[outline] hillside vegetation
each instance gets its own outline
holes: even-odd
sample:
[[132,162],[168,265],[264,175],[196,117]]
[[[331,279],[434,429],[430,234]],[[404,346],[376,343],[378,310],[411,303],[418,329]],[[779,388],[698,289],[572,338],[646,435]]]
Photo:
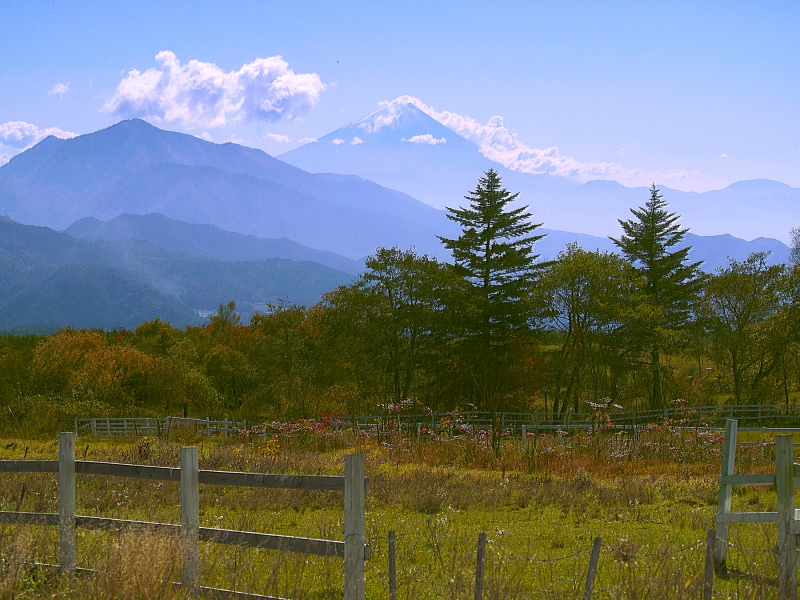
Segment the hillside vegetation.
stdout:
[[[474,409],[489,411],[498,427],[502,411],[545,411],[557,422],[598,407],[618,406],[629,410],[714,403],[742,405],[794,403],[798,387],[800,272],[796,267],[766,264],[766,255],[756,253],[707,277],[688,259],[688,248],[674,249],[684,234],[654,187],[648,204],[635,212],[620,243],[623,255],[585,251],[572,244],[551,263],[537,262],[533,250],[538,227],[525,224],[525,212],[502,208],[513,199],[491,171],[472,194],[472,207],[452,214],[463,222],[463,235],[445,242],[454,250],[454,265],[409,251],[382,249],[367,260],[365,272],[352,283],[338,287],[309,308],[277,301],[243,322],[234,303],[221,304],[208,325],[178,329],[163,320],[150,320],[132,330],[86,331],[67,329],[46,337],[1,338],[0,398],[12,410],[5,414],[5,426],[53,432],[78,416],[179,414],[246,419],[251,422],[319,417],[322,413],[372,414],[408,408],[441,412]],[[181,264],[190,274],[194,265],[220,265],[221,273],[208,278],[215,286],[229,275],[223,264],[186,258]],[[485,228],[480,220],[491,214],[496,224]],[[481,235],[486,235],[493,253],[487,257]],[[187,285],[181,293],[202,296]]]

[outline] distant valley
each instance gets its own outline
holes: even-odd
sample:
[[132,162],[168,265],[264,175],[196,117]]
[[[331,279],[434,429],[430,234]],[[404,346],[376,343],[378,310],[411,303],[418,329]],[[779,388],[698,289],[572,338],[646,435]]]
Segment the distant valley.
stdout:
[[129,238],[87,241],[47,228],[19,224],[9,219],[0,219],[0,283],[4,292],[0,298],[0,331],[34,327],[134,327],[143,321],[159,317],[176,325],[199,324],[205,320],[199,314],[214,311],[222,301],[236,300],[245,319],[256,310],[266,310],[265,302],[275,302],[280,299],[299,304],[310,305],[318,301],[323,293],[352,280],[352,275],[318,263],[275,258],[247,261],[224,261],[167,250],[145,241]]

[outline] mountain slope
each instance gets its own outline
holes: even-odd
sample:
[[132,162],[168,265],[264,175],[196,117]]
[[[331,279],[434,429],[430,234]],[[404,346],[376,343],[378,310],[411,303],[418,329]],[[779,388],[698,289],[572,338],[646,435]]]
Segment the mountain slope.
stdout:
[[179,301],[159,292],[132,276],[118,269],[96,265],[64,265],[50,268],[38,268],[27,274],[25,284],[4,302],[0,301],[0,329],[10,330],[17,328],[34,326],[48,328],[64,327],[113,329],[122,327],[130,329],[135,328],[141,322],[158,318],[176,325],[200,322],[197,314]]
[[448,227],[443,213],[404,194],[352,176],[310,174],[259,151],[234,144],[214,144],[188,135],[161,130],[140,120],[124,121],[101,131],[67,140],[47,138],[0,168],[0,211],[19,221],[63,229],[82,217],[112,218],[124,212],[137,213],[158,212],[180,220],[212,224],[233,231],[268,237],[289,237],[307,245],[359,258],[373,251],[377,246],[413,243],[428,253],[440,249],[434,234]]
[[211,225],[197,225],[171,219],[157,213],[142,215],[123,214],[105,222],[89,216],[72,224],[65,232],[76,238],[88,240],[112,240],[120,238],[133,238],[150,242],[164,249],[226,261],[258,260],[266,258],[281,258],[316,262],[347,273],[357,274],[363,270],[363,263],[329,252],[309,248],[287,238],[268,239],[226,231]]
[[[36,315],[21,308],[23,304],[42,306],[46,299],[67,292],[64,267],[83,266],[93,268],[77,271],[86,293],[105,294],[104,278],[116,277],[116,285],[127,290],[133,286],[128,279],[137,281],[139,298],[142,306],[161,307],[171,315],[183,315],[181,324],[197,318],[195,311],[214,311],[220,303],[234,300],[240,304],[245,318],[255,310],[264,310],[264,302],[274,302],[283,297],[293,303],[309,305],[318,301],[323,293],[351,281],[352,275],[316,263],[273,258],[254,261],[223,261],[166,250],[148,242],[127,238],[112,240],[85,241],[44,227],[22,225],[7,219],[0,219],[0,306],[11,307],[12,314]],[[65,298],[54,305],[69,315],[75,315]],[[36,321],[23,325],[47,325],[52,324]],[[98,316],[110,313],[98,310]],[[121,307],[128,306],[121,297]],[[51,312],[44,311],[43,318]]]

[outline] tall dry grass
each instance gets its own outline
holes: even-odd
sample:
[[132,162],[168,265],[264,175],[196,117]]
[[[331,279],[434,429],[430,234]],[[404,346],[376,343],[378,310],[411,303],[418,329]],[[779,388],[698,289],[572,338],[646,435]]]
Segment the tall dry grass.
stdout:
[[[716,506],[720,443],[712,437],[665,427],[643,433],[637,443],[623,442],[605,434],[531,440],[525,449],[519,441],[505,441],[499,453],[481,436],[458,438],[388,435],[372,437],[347,433],[327,438],[302,437],[214,441],[195,437],[192,431],[178,432],[170,440],[148,438],[116,442],[78,438],[77,458],[178,467],[181,444],[200,446],[200,468],[284,473],[341,474],[345,452],[364,451],[370,480],[366,525],[373,556],[367,565],[367,597],[386,598],[388,530],[397,530],[399,598],[472,598],[478,532],[488,532],[485,598],[574,598],[580,596],[593,537],[600,535],[604,541],[597,581],[597,598],[700,598],[705,532],[712,524]],[[181,576],[179,554],[175,539],[79,531],[78,565],[98,572],[71,578],[34,563],[57,563],[57,528],[0,526],[0,587],[3,597],[124,598],[181,597],[182,591],[170,584]],[[341,539],[343,498],[340,493],[201,487],[201,525],[334,539]],[[341,598],[341,562],[333,559],[203,544],[202,581],[206,585],[289,598]],[[179,523],[178,484],[78,475],[78,514]],[[728,576],[715,583],[725,598],[775,598],[774,526],[734,526]],[[57,512],[57,483],[54,475],[0,475],[0,510]],[[58,448],[53,440],[9,440],[0,445],[0,458],[56,458]],[[744,471],[768,470],[775,464],[772,445],[742,447],[737,461]],[[774,510],[774,492],[763,487],[737,490],[734,509]]]

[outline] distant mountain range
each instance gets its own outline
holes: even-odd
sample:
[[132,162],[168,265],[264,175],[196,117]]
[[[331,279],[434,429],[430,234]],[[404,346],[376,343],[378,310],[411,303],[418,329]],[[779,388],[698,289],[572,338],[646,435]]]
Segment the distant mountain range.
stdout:
[[87,216],[107,221],[123,213],[139,214],[156,213],[190,223],[211,224],[226,230],[267,238],[289,238],[301,244],[360,260],[380,246],[417,246],[420,251],[434,253],[441,249],[435,236],[451,229],[443,213],[411,197],[354,176],[308,173],[259,151],[234,144],[214,144],[189,135],[160,130],[141,120],[128,120],[97,132],[66,140],[48,137],[0,168],[0,211],[16,221],[62,229]]
[[[457,206],[463,203],[463,194],[474,188],[478,175],[491,167],[499,171],[508,190],[521,192],[520,201],[530,206],[536,220],[551,228],[601,236],[618,235],[620,229],[617,220],[629,218],[629,208],[643,205],[650,195],[646,188],[628,188],[613,181],[592,181],[582,184],[564,177],[528,174],[512,171],[484,157],[476,145],[457,134],[412,104],[393,104],[279,157],[284,161],[311,172],[333,172],[357,175],[406,193],[435,207]],[[800,226],[800,190],[775,181],[757,180],[736,183],[724,189],[702,193],[683,192],[660,186],[665,198],[694,234],[707,236],[728,234],[747,239],[766,237],[787,240],[791,226]]]
[[[325,292],[350,281],[363,269],[363,259],[380,247],[399,246],[447,259],[435,235],[454,236],[460,233],[444,212],[404,194],[351,174],[310,173],[259,151],[234,144],[214,144],[189,135],[164,131],[134,119],[72,140],[47,138],[0,168],[0,212],[12,216],[0,220],[0,329],[67,326],[128,327],[157,316],[177,324],[196,322],[223,302],[236,300],[244,317],[279,298],[310,306]],[[646,202],[647,189],[629,189],[612,182],[598,181],[582,184],[555,176],[518,174],[488,161],[477,148],[412,105],[395,115],[373,115],[284,156],[305,167],[371,174],[380,181],[432,194],[439,190],[438,203],[464,204],[460,197],[486,168],[498,168],[511,191],[519,190],[548,235],[535,248],[544,260],[554,258],[571,240],[588,249],[615,250],[605,233],[618,234],[617,218],[629,218],[629,208]],[[760,237],[749,242],[730,235],[698,236],[702,228],[725,230],[728,222],[766,232],[787,229],[798,221],[799,191],[775,182],[740,182],[721,191],[690,195],[664,189],[665,196],[694,232],[686,237],[693,260],[703,260],[707,272],[726,265],[729,257],[742,260],[755,251],[771,251],[770,262],[784,262],[790,250],[778,240]],[[557,224],[585,233],[570,233],[552,228]]]
[[245,319],[255,310],[265,310],[265,302],[274,302],[281,298],[300,304],[309,305],[318,301],[323,293],[353,280],[351,275],[317,263],[274,258],[250,261],[223,261],[167,250],[145,241],[128,238],[86,241],[43,227],[23,225],[3,217],[0,222],[0,327],[6,330],[25,326],[132,327],[144,320],[160,317],[177,325],[203,322],[201,316],[215,310],[220,303],[235,299]]
[[309,248],[287,238],[267,239],[222,230],[215,226],[184,223],[156,213],[142,215],[123,214],[107,221],[101,221],[93,217],[86,217],[72,224],[65,232],[77,238],[88,240],[112,240],[122,238],[132,238],[146,241],[168,250],[225,261],[251,261],[269,258],[280,258],[314,262],[352,274],[358,274],[364,269],[363,261],[353,260],[331,252]]
[[[130,238],[147,241],[162,248],[196,256],[232,261],[255,260],[272,257],[312,261],[355,275],[364,271],[363,261],[356,261],[328,252],[310,249],[285,238],[279,240],[259,238],[225,231],[213,226],[189,224],[167,218],[160,214],[140,215],[125,214],[105,222],[89,217],[79,220],[64,231],[80,239],[111,240]],[[769,252],[768,264],[787,263],[790,249],[780,241],[766,238],[747,241],[729,235],[715,236],[699,236],[689,233],[680,247],[691,246],[690,259],[703,262],[703,267],[708,273],[729,264],[729,258],[743,260],[754,252]],[[546,237],[538,242],[535,250],[542,260],[551,260],[572,241],[586,249],[616,252],[617,248],[609,238],[541,228]]]

